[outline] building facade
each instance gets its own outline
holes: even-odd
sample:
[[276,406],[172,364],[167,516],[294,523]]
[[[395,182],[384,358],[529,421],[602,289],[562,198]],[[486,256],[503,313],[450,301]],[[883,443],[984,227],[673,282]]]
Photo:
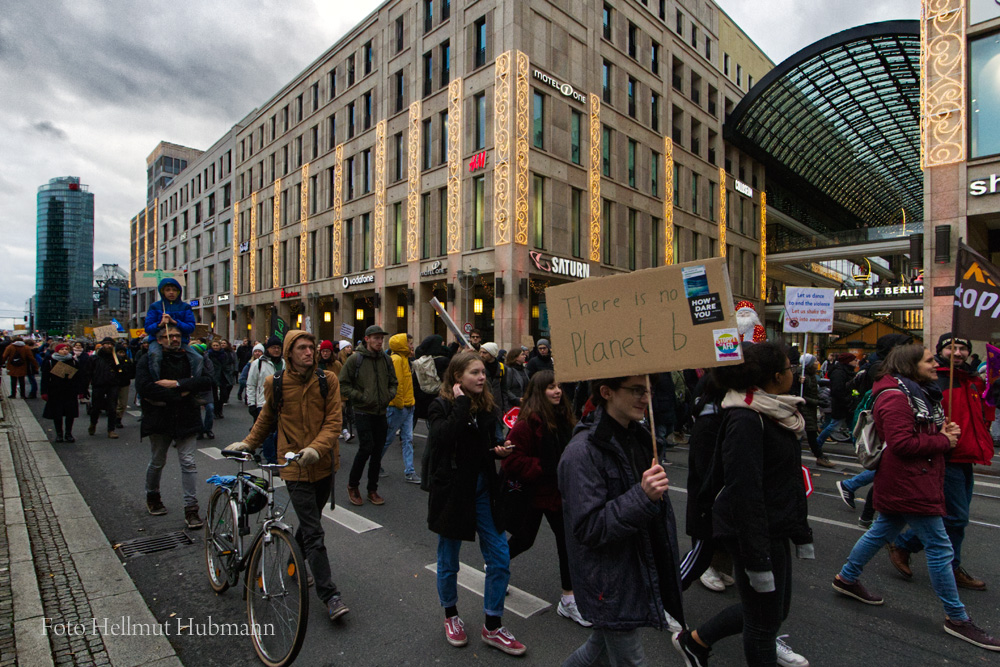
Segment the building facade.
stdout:
[[39,187],[37,196],[36,263],[35,327],[40,330],[61,333],[69,331],[74,320],[92,317],[92,278],[94,251],[94,196],[87,185],[81,183],[79,177],[67,176],[52,179],[45,185]]
[[154,204],[157,256],[146,260],[167,270],[212,270],[219,289],[201,321],[235,322],[228,335],[264,339],[276,314],[325,338],[336,338],[347,324],[355,339],[368,324],[413,334],[447,333],[428,302],[435,296],[458,324],[478,329],[506,348],[548,334],[545,287],[589,276],[600,276],[708,257],[726,255],[736,297],[760,299],[763,167],[722,141],[725,112],[736,105],[751,81],[770,62],[712,1],[609,0],[608,2],[492,0],[454,8],[448,0],[385,2],[208,152],[231,151],[232,207],[222,207],[235,223],[215,242],[233,254],[199,258],[189,245],[195,224],[183,225],[184,209],[206,197],[197,180],[218,157],[205,155],[163,190]]

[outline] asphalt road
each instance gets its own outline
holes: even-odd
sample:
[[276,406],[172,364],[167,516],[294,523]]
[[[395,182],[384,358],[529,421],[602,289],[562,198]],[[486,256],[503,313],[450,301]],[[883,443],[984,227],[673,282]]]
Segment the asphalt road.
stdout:
[[[459,610],[471,635],[469,646],[457,650],[445,642],[434,574],[426,568],[436,560],[436,536],[426,528],[426,495],[417,485],[403,483],[400,447],[391,448],[384,465],[391,474],[379,483],[386,505],[353,507],[347,501],[345,476],[356,451],[355,443],[341,443],[341,472],[335,481],[341,523],[325,518],[326,540],[335,579],[351,611],[343,623],[330,624],[320,601],[313,595],[307,638],[297,663],[305,665],[503,665],[518,660],[482,645],[476,637],[482,621],[482,596],[460,587]],[[867,569],[862,582],[886,598],[884,607],[870,607],[834,594],[829,584],[862,531],[856,524],[857,515],[842,503],[833,484],[858,471],[845,445],[831,447],[837,470],[813,469],[815,492],[808,503],[816,540],[816,561],[795,561],[792,612],[782,629],[792,647],[816,666],[864,665],[993,665],[998,656],[955,639],[943,633],[944,612],[929,585],[923,557],[913,558],[914,579],[902,581],[883,554],[875,558]],[[148,441],[139,442],[138,409],[130,406],[119,441],[102,435],[86,436],[86,417],[74,427],[77,443],[54,445],[111,544],[184,529],[179,469],[175,455],[168,459],[161,487],[168,515],[150,517],[144,506],[144,474],[149,456]],[[195,623],[244,623],[246,608],[237,589],[216,596],[207,584],[202,531],[192,531],[194,544],[122,560],[158,621],[177,627],[177,619],[195,618]],[[544,524],[533,548],[513,561],[511,585],[519,589],[509,598],[505,624],[528,648],[524,663],[558,666],[590,633],[554,612],[560,593],[555,541]],[[961,591],[961,597],[975,621],[1000,637],[1000,572],[995,545],[1000,541],[1000,477],[979,476],[964,548],[964,565],[990,585],[987,592]],[[188,667],[258,663],[248,638],[186,635],[170,637],[180,657]],[[215,421],[216,441],[202,441],[197,456],[200,481],[215,473],[233,474],[234,463],[217,459],[217,449],[244,436],[252,420],[234,395],[224,420]],[[685,611],[689,625],[695,625],[738,599],[734,590],[714,594],[697,583],[685,595]],[[686,447],[669,451],[672,502],[681,526],[685,512]],[[642,633],[649,664],[682,665],[667,633],[649,630]],[[713,665],[743,665],[740,638],[729,638],[714,647]],[[484,565],[476,543],[462,548],[461,562],[481,573]],[[33,412],[51,434],[51,422],[41,419],[42,401],[31,401]],[[417,461],[426,442],[421,424],[415,442]],[[376,523],[377,527],[357,533],[358,516]],[[212,488],[203,482],[199,491],[203,512]],[[515,605],[527,618],[510,611]]]

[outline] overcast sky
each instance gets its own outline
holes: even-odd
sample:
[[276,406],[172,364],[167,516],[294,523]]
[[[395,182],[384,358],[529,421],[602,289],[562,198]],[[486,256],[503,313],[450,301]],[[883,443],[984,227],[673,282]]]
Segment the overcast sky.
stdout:
[[[117,0],[6,0],[0,13],[0,155],[4,156],[0,173],[0,264],[6,277],[0,292],[0,328],[10,328],[15,315],[18,322],[35,285],[36,188],[55,176],[78,175],[95,196],[95,264],[117,263],[129,269],[129,221],[145,204],[145,159],[160,140],[206,149],[249,111],[270,97],[380,3],[373,0],[176,0],[165,4]],[[919,0],[718,0],[719,4],[776,63],[814,41],[839,30],[874,21],[919,17]]]

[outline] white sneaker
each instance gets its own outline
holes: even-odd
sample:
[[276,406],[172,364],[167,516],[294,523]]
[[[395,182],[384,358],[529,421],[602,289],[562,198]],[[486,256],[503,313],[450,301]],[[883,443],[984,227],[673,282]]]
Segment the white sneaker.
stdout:
[[724,591],[726,586],[716,570],[711,566],[700,576],[700,583],[708,589],[716,592],[720,592]]
[[727,588],[735,584],[735,581],[733,577],[720,571],[716,570],[716,572],[723,583]]
[[350,433],[349,432],[346,428],[342,430],[342,432],[341,437],[345,439],[349,438]]
[[793,651],[788,644],[783,641],[789,635],[782,635],[776,638],[776,645],[777,663],[782,667],[809,667],[810,663],[807,659]]
[[557,613],[558,615],[572,620],[584,627],[591,627],[592,623],[583,618],[575,601],[566,604],[561,599],[557,607]]
[[685,629],[680,623],[665,610],[664,613],[665,620],[671,633],[676,633],[684,631]]

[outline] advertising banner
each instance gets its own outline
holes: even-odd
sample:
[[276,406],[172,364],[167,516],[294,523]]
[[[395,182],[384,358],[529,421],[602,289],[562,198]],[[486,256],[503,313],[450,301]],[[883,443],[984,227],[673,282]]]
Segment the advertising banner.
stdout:
[[737,363],[743,361],[725,258],[713,258],[601,278],[590,278],[546,289],[552,347],[555,354],[556,379],[560,382],[635,375]]
[[787,333],[831,333],[834,315],[835,290],[831,288],[795,287],[786,287],[785,294],[785,315],[783,327],[783,331]]

